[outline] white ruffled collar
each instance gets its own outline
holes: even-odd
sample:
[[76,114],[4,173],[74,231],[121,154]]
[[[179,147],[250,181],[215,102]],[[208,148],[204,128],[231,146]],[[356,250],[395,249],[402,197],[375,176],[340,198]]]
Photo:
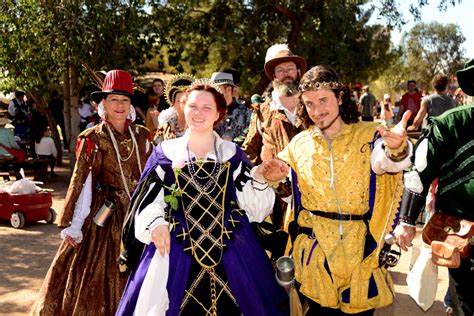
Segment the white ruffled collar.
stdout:
[[164,125],[172,123],[172,124],[176,124],[177,122],[177,113],[173,106],[169,108],[164,110],[163,110],[158,117],[158,125],[159,127],[163,127]]
[[[181,162],[186,162],[189,160],[188,155],[187,145],[189,140],[189,130],[187,130],[183,136],[173,139],[161,142],[163,152],[167,158],[174,162],[180,161]],[[236,151],[236,145],[229,141],[224,140],[214,131],[214,135],[216,139],[216,146],[218,153],[219,159],[222,161],[227,161],[235,155]],[[216,156],[214,152],[207,153],[206,159],[211,160],[216,160]],[[189,151],[190,157],[195,159],[197,157],[193,152]]]

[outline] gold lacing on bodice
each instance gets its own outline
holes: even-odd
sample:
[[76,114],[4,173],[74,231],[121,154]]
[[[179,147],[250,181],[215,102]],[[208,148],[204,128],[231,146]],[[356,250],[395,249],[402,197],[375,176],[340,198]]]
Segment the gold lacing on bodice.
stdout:
[[[230,174],[230,162],[198,161],[181,169],[177,177],[177,183],[181,193],[181,203],[184,214],[185,222],[181,223],[171,214],[169,220],[172,230],[176,230],[176,239],[184,241],[188,241],[189,245],[185,246],[185,251],[190,251],[194,260],[200,267],[199,271],[187,288],[181,306],[182,311],[190,301],[198,303],[207,315],[217,315],[217,303],[224,293],[237,305],[236,301],[229,288],[227,279],[218,266],[221,262],[225,246],[224,239],[230,239],[233,234],[232,229],[239,225],[238,215],[243,215],[243,210],[239,210],[236,202],[231,202],[231,213],[226,220],[229,228],[225,228],[226,212],[225,208],[226,192]],[[210,287],[210,302],[202,299],[200,292]],[[208,280],[204,283],[211,282],[207,285],[203,284],[202,280]]]

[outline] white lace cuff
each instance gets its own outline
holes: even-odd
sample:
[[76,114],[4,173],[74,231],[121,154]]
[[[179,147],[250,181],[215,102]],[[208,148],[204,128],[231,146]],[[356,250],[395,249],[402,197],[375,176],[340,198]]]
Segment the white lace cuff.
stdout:
[[60,232],[61,239],[65,239],[67,235],[74,239],[74,241],[78,243],[82,242],[83,238],[83,235],[81,229],[79,229],[73,228],[72,226],[64,229]]

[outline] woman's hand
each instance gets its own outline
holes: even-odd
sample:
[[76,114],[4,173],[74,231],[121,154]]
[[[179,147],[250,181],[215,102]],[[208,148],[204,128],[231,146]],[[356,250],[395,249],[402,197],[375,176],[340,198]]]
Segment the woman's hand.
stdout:
[[377,127],[378,131],[384,140],[387,146],[392,149],[396,149],[402,146],[402,142],[405,140],[407,132],[406,129],[408,120],[409,120],[411,115],[411,111],[407,110],[404,114],[400,122],[394,127],[392,129],[388,130],[381,126]]
[[78,244],[71,236],[67,235],[66,236],[64,239],[67,244],[73,247],[76,247]]
[[160,253],[162,257],[163,256],[165,255],[165,250],[169,255],[170,249],[170,235],[169,228],[167,224],[163,224],[165,225],[159,225],[154,228],[151,235],[152,236],[152,240]]
[[75,247],[80,243],[81,243],[83,239],[83,235],[81,230],[72,226],[71,226],[61,230],[60,237],[64,240],[66,244],[70,246]]
[[282,180],[286,178],[289,172],[289,168],[287,164],[281,160],[277,159],[273,159],[266,161],[259,165],[256,170],[255,174],[257,177],[259,176],[269,182],[277,182]]

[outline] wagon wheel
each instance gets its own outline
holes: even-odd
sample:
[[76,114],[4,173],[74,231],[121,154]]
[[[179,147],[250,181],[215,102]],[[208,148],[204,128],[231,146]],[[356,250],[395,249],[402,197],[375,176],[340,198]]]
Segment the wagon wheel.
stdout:
[[20,212],[15,212],[13,213],[12,213],[10,221],[12,226],[13,227],[19,229],[24,227],[26,221],[25,220],[25,216]]
[[49,224],[53,224],[56,219],[56,213],[54,209],[53,208],[49,208],[48,213],[48,217],[47,215],[46,222]]

